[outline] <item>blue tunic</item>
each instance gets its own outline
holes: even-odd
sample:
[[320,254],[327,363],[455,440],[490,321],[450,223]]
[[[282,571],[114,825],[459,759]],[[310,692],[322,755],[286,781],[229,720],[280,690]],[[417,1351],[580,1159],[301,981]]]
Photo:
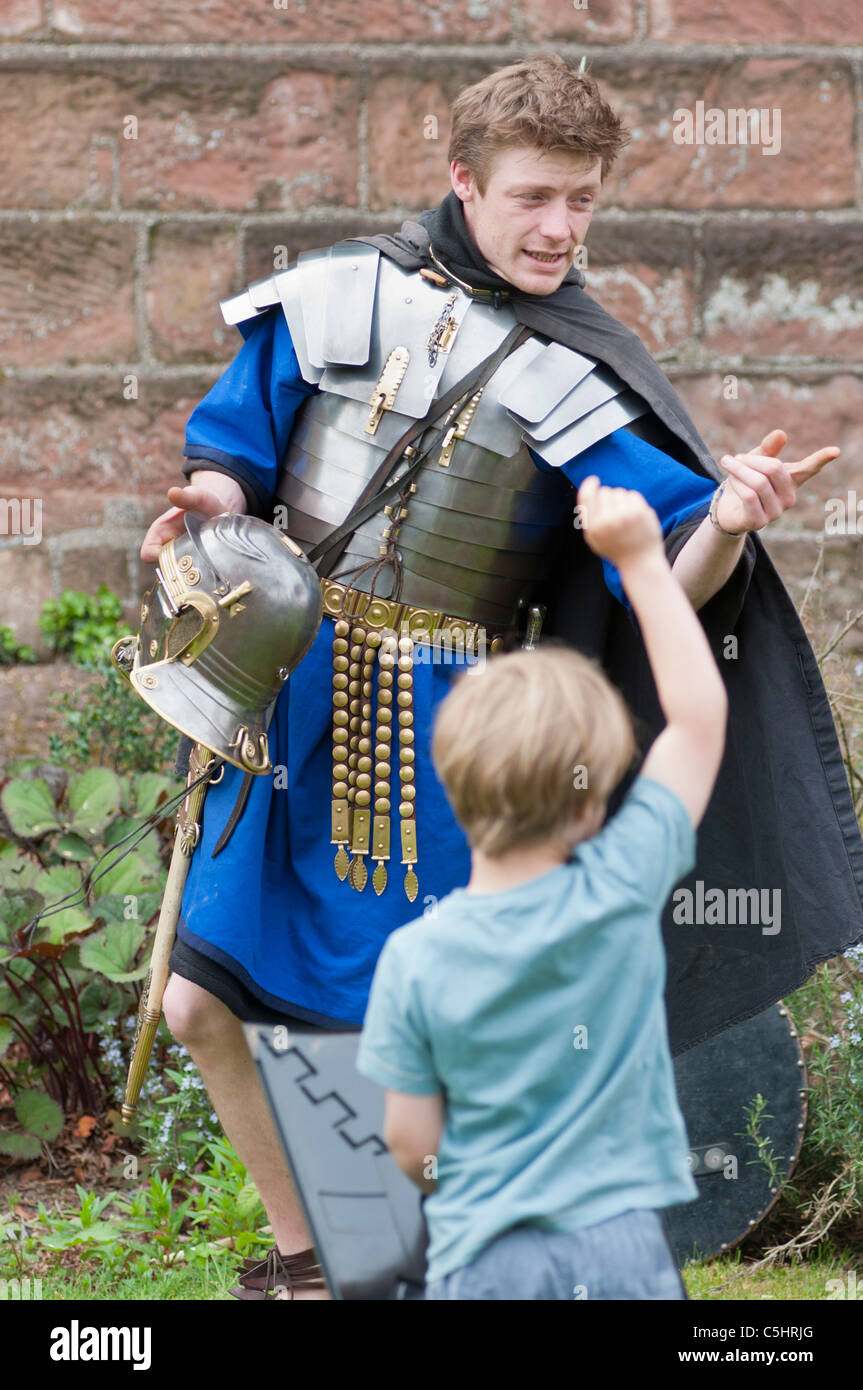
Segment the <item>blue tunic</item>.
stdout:
[[[430,763],[429,746],[434,713],[462,666],[416,662],[413,681],[418,895],[412,903],[404,892],[397,796],[391,802],[391,848],[386,889],[378,897],[371,883],[372,860],[366,860],[370,878],[361,894],[336,876],[331,831],[332,769],[332,665],[333,619],[325,615],[311,650],[289,678],[277,702],[269,739],[275,775],[253,779],[246,809],[226,848],[214,860],[211,853],[234,805],[243,773],[231,767],[206,796],[201,841],[191,863],[178,932],[181,940],[224,967],[267,1007],[324,1024],[362,1024],[376,960],[389,933],[468,880],[471,854]],[[316,388],[303,380],[283,314],[274,310],[242,326],[245,342],[236,358],[189,418],[184,455],[231,471],[265,511],[273,496],[278,470],[298,407]],[[665,535],[710,498],[716,485],[623,428],[562,467],[575,488],[592,472],[608,485],[639,489],[658,513]],[[620,602],[627,603],[615,567],[603,561],[606,584]],[[377,665],[372,700],[377,703]],[[539,468],[551,467],[532,454]]]

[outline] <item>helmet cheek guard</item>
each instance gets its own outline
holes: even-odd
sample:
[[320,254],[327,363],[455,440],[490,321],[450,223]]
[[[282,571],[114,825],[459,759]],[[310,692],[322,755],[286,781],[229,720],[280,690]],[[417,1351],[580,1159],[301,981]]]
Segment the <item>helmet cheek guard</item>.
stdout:
[[311,647],[320,626],[323,609],[319,576],[296,543],[265,521],[251,517],[227,514],[202,522],[187,513],[186,535],[166,544],[160,552],[155,584],[143,596],[139,635],[120,639],[112,650],[112,662],[153,710],[178,730],[245,771],[263,775],[272,769],[266,732],[273,705],[285,681]]

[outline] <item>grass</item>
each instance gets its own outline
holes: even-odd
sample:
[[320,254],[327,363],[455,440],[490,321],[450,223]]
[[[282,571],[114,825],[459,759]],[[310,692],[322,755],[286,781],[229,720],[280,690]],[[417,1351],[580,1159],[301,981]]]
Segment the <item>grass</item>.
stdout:
[[[804,1264],[784,1267],[757,1267],[737,1253],[706,1262],[689,1262],[682,1273],[690,1301],[819,1301],[835,1299],[839,1288],[846,1299],[849,1295],[848,1270],[859,1268],[858,1302],[863,1300],[863,1261],[838,1250],[811,1255]],[[229,1252],[208,1261],[205,1267],[160,1268],[155,1262],[149,1270],[128,1274],[112,1272],[85,1255],[75,1270],[58,1265],[41,1274],[41,1297],[47,1301],[230,1301],[229,1288],[235,1281],[239,1257]]]
[[847,1298],[847,1273],[850,1268],[860,1270],[860,1293],[863,1297],[863,1258],[829,1246],[808,1256],[805,1263],[783,1266],[759,1267],[756,1261],[745,1259],[737,1252],[706,1262],[688,1262],[681,1273],[691,1301],[775,1300],[780,1301],[803,1301],[826,1300],[837,1296],[835,1288],[828,1288],[828,1280],[840,1280]]
[[89,1269],[82,1266],[73,1272],[58,1268],[41,1276],[41,1297],[47,1301],[217,1301],[231,1299],[227,1289],[237,1281],[235,1266],[240,1262],[237,1256],[211,1261],[207,1268],[153,1268],[149,1271],[123,1275],[112,1274],[109,1270],[97,1267]]

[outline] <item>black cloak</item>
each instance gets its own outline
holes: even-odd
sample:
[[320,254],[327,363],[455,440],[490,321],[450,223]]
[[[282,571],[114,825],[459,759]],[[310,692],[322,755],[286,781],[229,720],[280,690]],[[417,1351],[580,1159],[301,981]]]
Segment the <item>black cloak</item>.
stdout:
[[[662,916],[668,968],[666,995],[671,1049],[675,1055],[770,1006],[799,987],[822,961],[842,952],[863,938],[863,846],[829,704],[814,653],[791,600],[757,534],[749,534],[734,574],[698,612],[730,695],[727,742],[714,793],[698,831],[696,868],[678,884]],[[404,224],[399,234],[351,238],[372,244],[406,270],[430,266],[429,241],[440,262],[474,287],[503,288],[519,322],[612,368],[651,408],[638,425],[650,442],[701,475],[720,481],[722,476],[670,382],[639,339],[584,292],[582,272],[574,268],[553,296],[522,294],[489,270],[468,236],[457,197],[451,192],[438,208]],[[607,591],[598,557],[588,548],[579,529],[564,524],[545,594],[548,611],[542,634],[553,635],[596,657],[628,701],[645,751],[665,723],[636,620]],[[689,889],[695,903],[717,888],[727,904],[727,890],[757,889],[780,914],[770,923],[694,925],[674,920],[676,889]],[[666,536],[666,553],[672,562],[707,514],[703,507]],[[722,656],[727,635],[737,637],[737,659]]]

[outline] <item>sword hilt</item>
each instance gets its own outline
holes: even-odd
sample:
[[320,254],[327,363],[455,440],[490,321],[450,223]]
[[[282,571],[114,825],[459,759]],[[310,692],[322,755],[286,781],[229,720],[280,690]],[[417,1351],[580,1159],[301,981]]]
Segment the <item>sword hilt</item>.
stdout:
[[529,610],[526,626],[525,637],[521,647],[527,651],[534,650],[538,644],[543,622],[546,615],[547,609],[545,605],[533,605]]

